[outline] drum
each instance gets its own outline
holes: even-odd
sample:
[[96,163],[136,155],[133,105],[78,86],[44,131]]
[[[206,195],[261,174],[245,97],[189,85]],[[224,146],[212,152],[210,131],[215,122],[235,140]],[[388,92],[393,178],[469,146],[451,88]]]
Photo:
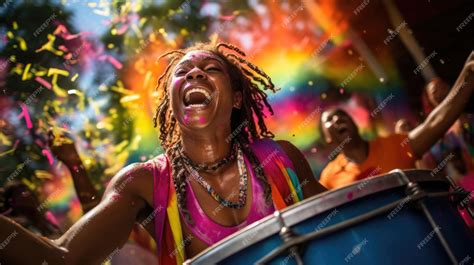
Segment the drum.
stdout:
[[323,193],[303,201],[265,218],[226,238],[184,264],[312,264],[322,265],[331,264],[452,264],[472,264],[474,257],[474,239],[457,211],[457,203],[469,198],[470,194],[460,191],[450,192],[450,185],[446,178],[435,176],[429,171],[419,170],[402,171],[398,170],[385,175],[362,180],[346,187]]

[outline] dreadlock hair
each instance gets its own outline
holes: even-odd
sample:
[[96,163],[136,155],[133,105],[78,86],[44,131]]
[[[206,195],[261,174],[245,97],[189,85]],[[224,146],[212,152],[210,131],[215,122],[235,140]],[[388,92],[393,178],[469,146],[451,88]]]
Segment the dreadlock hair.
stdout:
[[186,49],[174,50],[163,54],[158,58],[169,57],[169,63],[162,74],[158,79],[157,90],[162,93],[154,118],[154,127],[160,126],[160,139],[162,147],[172,164],[172,177],[177,196],[178,207],[188,221],[192,223],[189,212],[186,208],[186,172],[184,163],[180,155],[180,132],[175,118],[172,114],[170,100],[168,96],[168,85],[172,75],[172,71],[178,62],[187,52],[199,50],[209,51],[218,56],[224,61],[229,73],[233,90],[243,92],[242,109],[233,109],[231,115],[231,131],[237,133],[234,137],[251,163],[257,177],[262,183],[264,187],[264,197],[268,203],[271,199],[271,189],[258,160],[249,145],[253,140],[263,137],[275,137],[267,128],[264,119],[266,109],[273,116],[273,110],[267,100],[266,90],[277,91],[269,76],[261,69],[245,59],[245,53],[234,45],[226,43],[198,43]]

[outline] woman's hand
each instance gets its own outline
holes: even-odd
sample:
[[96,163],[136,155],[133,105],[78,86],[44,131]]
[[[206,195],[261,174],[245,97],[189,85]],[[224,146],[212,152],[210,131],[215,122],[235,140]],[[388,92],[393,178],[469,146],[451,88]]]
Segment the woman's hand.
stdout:
[[79,163],[80,158],[72,138],[67,131],[61,128],[50,128],[48,131],[48,144],[54,156],[56,156],[58,160],[62,162],[67,165],[74,165]]

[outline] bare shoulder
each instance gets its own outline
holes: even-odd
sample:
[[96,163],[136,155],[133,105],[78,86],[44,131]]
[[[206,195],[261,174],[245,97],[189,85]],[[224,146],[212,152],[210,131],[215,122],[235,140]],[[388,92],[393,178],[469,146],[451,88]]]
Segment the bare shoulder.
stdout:
[[127,193],[130,195],[138,197],[146,201],[150,204],[152,200],[153,190],[153,170],[152,163],[148,162],[142,163],[134,163],[127,166],[120,170],[110,181],[108,185],[106,190],[105,195],[113,193]]
[[292,161],[295,160],[305,159],[304,158],[304,157],[300,150],[290,142],[285,140],[277,140],[276,142],[283,150],[288,156]]
[[305,198],[318,194],[327,190],[318,182],[317,182],[309,165],[308,162],[303,154],[298,148],[288,141],[284,140],[276,140],[277,144],[281,147],[293,164],[297,176],[300,183],[300,187],[295,187],[298,189],[302,189]]

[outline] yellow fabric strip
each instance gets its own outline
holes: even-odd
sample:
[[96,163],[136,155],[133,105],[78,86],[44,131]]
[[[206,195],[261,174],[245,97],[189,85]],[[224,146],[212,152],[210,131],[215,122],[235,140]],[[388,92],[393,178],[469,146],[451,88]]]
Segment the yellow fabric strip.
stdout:
[[176,260],[178,265],[184,263],[184,245],[181,226],[179,214],[178,210],[176,193],[173,192],[167,208],[167,213],[172,232],[173,237],[175,244],[175,248]]

